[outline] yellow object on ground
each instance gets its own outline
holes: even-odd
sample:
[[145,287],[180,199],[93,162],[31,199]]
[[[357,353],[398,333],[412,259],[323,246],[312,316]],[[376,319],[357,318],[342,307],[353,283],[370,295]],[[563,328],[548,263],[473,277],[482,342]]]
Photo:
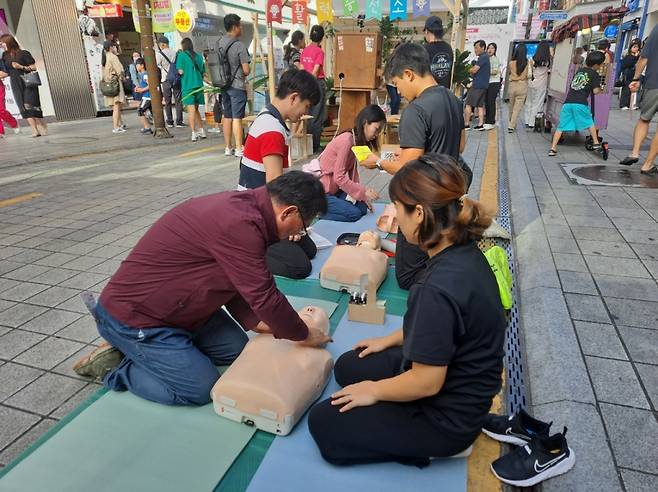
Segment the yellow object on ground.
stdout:
[[31,200],[38,197],[43,195],[40,193],[34,192],[22,195],[21,195],[8,199],[4,200],[0,200],[0,208],[9,206]]
[[512,285],[512,277],[510,272],[508,259],[504,249],[499,246],[494,246],[483,252],[495,276],[499,288],[499,292],[502,304],[505,310],[510,310],[513,304]]

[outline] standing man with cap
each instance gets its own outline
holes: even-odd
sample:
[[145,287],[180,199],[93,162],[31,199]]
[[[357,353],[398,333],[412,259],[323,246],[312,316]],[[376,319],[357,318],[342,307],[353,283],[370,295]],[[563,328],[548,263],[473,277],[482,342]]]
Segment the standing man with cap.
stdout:
[[160,79],[166,119],[166,123],[169,128],[174,128],[174,121],[172,108],[175,104],[176,114],[176,127],[184,127],[183,120],[183,110],[181,98],[182,97],[180,85],[174,87],[167,79],[167,77],[171,64],[175,62],[176,54],[169,46],[169,39],[165,36],[158,37],[158,50],[156,53],[156,63],[161,73]]
[[444,33],[444,29],[440,18],[436,16],[430,16],[426,21],[424,28],[425,48],[429,55],[431,72],[438,85],[451,89],[452,70],[454,58],[453,51],[450,45],[442,39]]

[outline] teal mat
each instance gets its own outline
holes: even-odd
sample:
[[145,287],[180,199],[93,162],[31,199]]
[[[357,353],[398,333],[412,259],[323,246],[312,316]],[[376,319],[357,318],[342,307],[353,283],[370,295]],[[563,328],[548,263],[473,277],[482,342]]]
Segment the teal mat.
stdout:
[[217,417],[211,404],[201,407],[178,407],[161,405],[144,400],[129,393],[107,392],[70,422],[63,431],[58,432],[11,469],[0,481],[0,491],[5,492],[44,491],[53,492],[74,492],[88,490],[99,492],[128,490],[151,491],[212,490],[254,434],[255,429]]

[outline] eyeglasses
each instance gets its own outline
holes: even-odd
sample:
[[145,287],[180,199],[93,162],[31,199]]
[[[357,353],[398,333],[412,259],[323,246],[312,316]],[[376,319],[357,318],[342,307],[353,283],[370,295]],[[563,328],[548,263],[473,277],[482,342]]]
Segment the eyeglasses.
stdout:
[[298,233],[299,236],[303,237],[308,235],[308,232],[307,227],[300,209],[298,206],[298,211],[303,227],[304,228],[300,231]]

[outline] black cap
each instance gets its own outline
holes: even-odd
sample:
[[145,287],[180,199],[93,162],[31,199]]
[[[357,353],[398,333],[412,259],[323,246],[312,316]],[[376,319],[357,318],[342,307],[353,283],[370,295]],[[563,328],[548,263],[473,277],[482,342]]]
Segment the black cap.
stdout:
[[164,44],[169,45],[169,40],[166,36],[162,35],[158,37],[157,41],[160,43]]
[[424,30],[432,32],[443,31],[442,20],[437,16],[431,16],[427,18],[425,23]]

